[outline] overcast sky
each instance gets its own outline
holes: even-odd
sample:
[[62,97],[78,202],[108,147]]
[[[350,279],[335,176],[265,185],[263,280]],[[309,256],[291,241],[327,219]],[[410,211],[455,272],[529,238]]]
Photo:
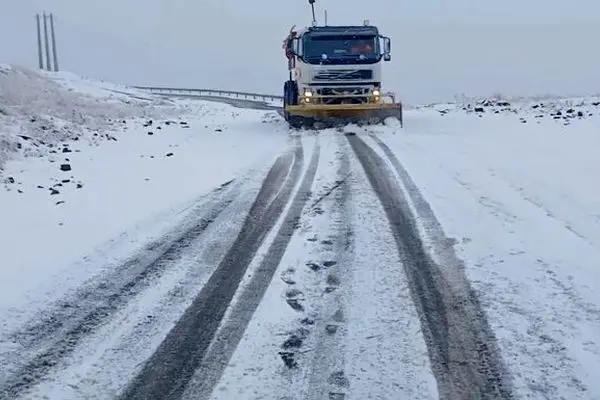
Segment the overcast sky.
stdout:
[[[12,63],[35,67],[37,63],[35,13],[46,11],[55,13],[60,68],[82,75],[121,83],[219,88],[279,93],[287,76],[286,63],[281,44],[291,25],[305,26],[311,21],[308,0],[126,0],[0,0],[0,63]],[[384,85],[410,103],[449,100],[456,94],[483,95],[498,93],[513,95],[544,94],[580,94],[600,92],[600,54],[597,49],[600,36],[600,0],[594,0],[332,0],[317,0],[318,16],[327,7],[330,24],[360,24],[366,17],[392,39],[392,60],[384,69]]]

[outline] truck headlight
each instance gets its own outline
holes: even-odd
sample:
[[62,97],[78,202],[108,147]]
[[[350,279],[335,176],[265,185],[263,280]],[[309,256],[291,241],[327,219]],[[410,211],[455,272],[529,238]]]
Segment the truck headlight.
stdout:
[[304,92],[304,96],[307,97],[312,97],[313,95],[312,91],[308,89],[307,88]]
[[377,97],[380,96],[380,92],[379,89],[374,89],[372,93],[373,95],[373,96]]

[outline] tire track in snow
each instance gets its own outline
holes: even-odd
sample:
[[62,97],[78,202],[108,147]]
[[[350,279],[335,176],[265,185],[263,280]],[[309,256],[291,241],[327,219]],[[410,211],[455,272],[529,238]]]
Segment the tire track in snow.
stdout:
[[[383,159],[361,139],[353,133],[347,137],[388,217],[411,289],[412,295],[419,314],[434,373],[437,381],[440,397],[446,399],[464,398],[507,399],[512,398],[511,385],[493,336],[479,302],[466,277],[458,270],[454,271],[454,281],[449,281],[425,251],[413,215],[401,189]],[[421,196],[415,196],[424,214],[428,215]],[[403,183],[411,188],[414,197],[416,186],[410,179]],[[405,178],[409,175],[400,167],[399,175]],[[392,163],[401,166],[397,158],[393,156]]]
[[200,203],[192,213],[192,223],[177,231],[147,245],[144,250],[118,267],[112,272],[98,279],[94,279],[93,283],[77,291],[74,295],[62,300],[51,310],[44,313],[38,321],[2,340],[16,344],[19,348],[18,355],[8,356],[19,364],[0,381],[0,393],[6,396],[15,397],[38,383],[52,370],[60,366],[62,360],[73,352],[82,339],[94,332],[132,299],[159,278],[190,246],[237,197],[241,186],[230,181],[225,183],[216,189],[208,202]]
[[275,226],[285,206],[289,201],[303,167],[304,157],[301,140],[297,137],[295,153],[279,157],[264,180],[262,186],[233,245],[201,291],[138,374],[124,391],[120,398],[129,399],[177,399],[182,396],[186,387],[201,363],[213,340],[228,307],[248,267],[269,231]]
[[[184,399],[208,399],[214,389],[242,338],[247,327],[271,282],[297,226],[298,221],[309,197],[311,188],[319,165],[320,155],[320,146],[317,138],[308,167],[281,225],[260,264],[253,272],[249,282],[243,286],[238,297],[232,305],[230,312],[216,334],[214,340],[182,397]],[[294,177],[287,184],[294,185],[299,179],[300,170],[294,172]]]

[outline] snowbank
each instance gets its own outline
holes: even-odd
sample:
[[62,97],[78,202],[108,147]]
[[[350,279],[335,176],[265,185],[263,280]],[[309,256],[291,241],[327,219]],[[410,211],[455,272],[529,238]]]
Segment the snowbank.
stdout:
[[19,153],[25,156],[39,156],[47,153],[48,146],[54,146],[65,140],[82,140],[94,142],[109,138],[101,133],[109,130],[122,131],[132,118],[166,118],[175,116],[181,111],[174,103],[162,98],[154,97],[120,86],[87,80],[66,72],[54,73],[42,72],[20,67],[0,65],[0,170],[6,161]]
[[464,97],[453,103],[440,103],[417,107],[417,109],[429,109],[436,110],[442,115],[453,112],[467,113],[481,118],[486,114],[496,114],[517,116],[521,123],[526,123],[532,119],[539,123],[549,120],[553,120],[564,125],[568,125],[574,120],[588,119],[596,115],[600,115],[600,96],[574,97],[539,96],[535,97],[507,97],[498,95],[487,98],[472,98]]

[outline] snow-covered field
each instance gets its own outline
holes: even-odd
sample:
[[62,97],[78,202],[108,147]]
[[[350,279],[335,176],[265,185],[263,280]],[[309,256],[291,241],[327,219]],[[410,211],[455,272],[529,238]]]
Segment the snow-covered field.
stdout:
[[269,131],[262,126],[274,117],[217,103],[163,99],[115,85],[82,79],[68,73],[50,74],[4,66],[0,72],[0,129],[6,163],[1,171],[0,252],[3,256],[0,271],[0,311],[3,316],[1,331],[11,326],[14,317],[21,320],[50,298],[55,298],[102,271],[137,246],[141,246],[174,224],[180,212],[220,184],[260,168],[279,153],[287,139],[282,124],[269,123]]
[[172,99],[63,73],[51,74],[0,65],[0,398],[57,399],[167,398],[206,399],[404,399],[469,398],[596,399],[600,394],[600,289],[600,98],[475,101],[419,107],[407,111],[403,130],[392,125],[291,132],[277,113],[191,99]]

